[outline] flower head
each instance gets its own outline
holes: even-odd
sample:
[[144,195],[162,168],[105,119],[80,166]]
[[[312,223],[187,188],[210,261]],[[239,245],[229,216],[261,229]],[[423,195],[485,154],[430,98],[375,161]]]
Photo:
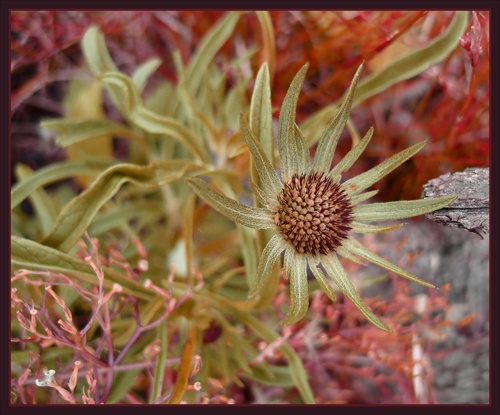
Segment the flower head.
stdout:
[[451,196],[419,200],[364,204],[360,203],[374,196],[378,191],[363,192],[415,154],[424,146],[425,142],[419,143],[393,156],[369,170],[342,183],[341,175],[353,165],[368,144],[373,134],[373,128],[369,129],[364,137],[338,164],[331,168],[334,151],[348,118],[362,66],[357,71],[340,109],[326,127],[318,142],[314,158],[311,164],[308,147],[301,131],[295,122],[296,109],[299,93],[307,68],[307,63],[295,76],[284,99],[280,113],[278,127],[278,146],[281,170],[281,180],[244,116],[240,116],[240,125],[258,173],[259,186],[251,182],[251,187],[262,207],[249,207],[225,196],[209,187],[203,180],[192,178],[187,180],[196,193],[221,213],[238,223],[257,229],[274,229],[275,233],[264,248],[249,295],[253,297],[265,290],[273,267],[280,255],[284,252],[283,268],[285,276],[290,278],[291,306],[282,323],[286,326],[299,320],[307,313],[308,301],[307,268],[314,274],[322,289],[331,300],[335,302],[335,292],[330,282],[330,278],[342,293],[349,298],[371,323],[385,331],[392,331],[374,315],[364,303],[339,261],[339,256],[360,264],[363,259],[427,287],[433,286],[367,249],[353,238],[352,234],[385,232],[403,226],[403,224],[384,226],[371,225],[370,222],[401,219],[424,214],[445,207],[456,198]]

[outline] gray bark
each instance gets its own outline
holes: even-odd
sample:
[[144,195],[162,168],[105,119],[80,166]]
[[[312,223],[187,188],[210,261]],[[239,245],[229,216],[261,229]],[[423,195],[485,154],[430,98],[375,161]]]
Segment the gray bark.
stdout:
[[489,168],[468,168],[462,172],[452,173],[448,173],[435,179],[430,180],[423,188],[422,198],[436,197],[450,195],[456,195],[457,199],[447,207],[425,215],[427,218],[437,222],[445,226],[457,227],[479,235],[481,238],[485,235],[489,233]]

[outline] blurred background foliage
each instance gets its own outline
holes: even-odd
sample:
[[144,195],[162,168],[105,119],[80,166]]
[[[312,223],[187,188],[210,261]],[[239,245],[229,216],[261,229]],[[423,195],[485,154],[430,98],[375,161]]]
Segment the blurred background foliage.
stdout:
[[[239,114],[249,111],[255,77],[263,62],[268,62],[274,121],[292,77],[307,60],[310,64],[298,106],[297,121],[307,133],[312,150],[324,120],[345,91],[357,66],[365,61],[365,96],[353,109],[350,126],[337,150],[339,159],[370,126],[375,126],[375,138],[350,174],[358,174],[425,137],[429,144],[415,157],[377,185],[380,200],[419,198],[423,183],[441,174],[489,164],[489,14],[485,10],[464,14],[462,27],[455,12],[439,11],[226,12],[220,11],[15,11],[11,13],[12,217],[14,280],[12,402],[17,403],[64,403],[64,397],[35,388],[27,371],[39,378],[44,367],[56,368],[68,378],[76,358],[82,360],[98,382],[92,396],[96,402],[146,403],[150,402],[227,403],[421,403],[413,380],[415,336],[428,347],[449,323],[442,312],[448,308],[445,293],[429,292],[426,312],[420,312],[404,282],[391,282],[391,297],[376,295],[368,305],[389,320],[396,334],[381,333],[366,324],[347,303],[332,304],[316,292],[307,319],[285,330],[277,324],[288,295],[282,280],[271,297],[256,305],[246,300],[248,280],[252,278],[265,234],[234,225],[194,198],[180,177],[203,174],[223,191],[251,204],[247,183],[252,165],[238,126]],[[61,315],[56,306],[46,301],[43,286],[49,283],[58,285],[57,294],[72,312],[79,331],[89,324],[87,335],[68,340],[65,333],[56,341],[31,335],[15,310],[28,317],[34,306],[50,321]],[[356,266],[350,271],[360,286],[388,285],[387,275],[360,277]],[[96,309],[98,298],[111,290],[114,282],[124,287],[112,305]],[[113,370],[99,372],[88,353]],[[106,277],[100,283],[93,265],[101,266]],[[24,274],[20,269],[45,270],[48,274]],[[101,321],[97,317],[105,309],[114,318]],[[389,66],[398,70],[377,79]],[[75,400],[83,400],[78,388]]]

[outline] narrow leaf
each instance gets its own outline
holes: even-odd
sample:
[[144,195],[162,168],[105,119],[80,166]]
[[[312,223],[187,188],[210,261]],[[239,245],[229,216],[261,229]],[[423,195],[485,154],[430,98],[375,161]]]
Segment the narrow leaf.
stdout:
[[329,177],[333,177],[349,170],[349,169],[358,159],[370,141],[374,131],[373,127],[371,127],[360,142],[344,156],[344,157],[331,171],[328,175]]
[[[467,27],[469,11],[457,11],[446,32],[434,39],[427,45],[395,60],[379,71],[365,78],[359,83],[353,105],[355,107],[376,94],[391,87],[391,86],[420,74],[431,66],[445,59],[448,55],[454,51]],[[311,116],[301,125],[301,129],[310,135],[316,127],[330,118],[332,113],[337,111],[338,103],[335,103],[317,112]],[[314,143],[310,141],[310,146]]]
[[285,248],[285,243],[280,235],[275,234],[271,239],[263,250],[255,278],[253,280],[249,293],[249,298],[252,298],[264,291],[274,266],[278,258]]
[[70,201],[62,210],[53,226],[51,231],[46,237],[42,243],[65,252],[69,251],[82,236],[101,207],[116,194],[122,185],[128,181],[139,185],[153,187],[171,182],[182,176],[189,163],[182,161],[170,161],[168,162],[156,162],[146,166],[141,166],[129,164],[120,164],[110,168],[102,173],[92,184],[88,189]]
[[294,253],[294,257],[290,277],[290,283],[291,305],[285,317],[281,323],[284,326],[292,324],[302,319],[307,312],[309,305],[307,273],[307,262],[305,257]]
[[421,142],[394,155],[380,164],[361,174],[343,183],[343,187],[350,196],[354,195],[366,189],[399,166],[423,148],[426,142]]
[[[97,285],[98,279],[94,271],[90,265],[83,260],[57,250],[27,239],[14,236],[11,237],[11,262],[21,268],[30,269],[39,269],[57,272],[85,282]],[[103,283],[105,289],[111,290],[114,283],[118,283],[124,288],[124,292],[135,296],[143,300],[151,300],[153,296],[152,292],[139,283],[112,269],[106,267],[102,267],[105,277]]]
[[412,281],[431,288],[436,288],[433,284],[427,282],[417,277],[411,273],[395,265],[388,261],[371,251],[366,248],[358,242],[351,239],[344,244],[345,248],[351,252],[370,262],[395,273],[399,275]]
[[275,65],[276,54],[275,35],[270,14],[268,11],[256,11],[257,18],[261,27],[262,37],[263,46],[261,52],[261,62],[268,62],[271,79],[273,78]]
[[372,234],[385,232],[394,230],[402,227],[405,223],[401,223],[393,225],[384,226],[380,226],[365,224],[357,222],[353,222],[351,225],[351,231],[355,233],[365,233]]
[[250,110],[250,121],[251,129],[257,137],[260,144],[268,160],[274,165],[273,143],[272,122],[272,111],[269,70],[267,63],[263,63],[257,74],[251,99]]
[[295,174],[301,175],[305,174],[309,174],[310,170],[310,156],[308,147],[305,138],[296,123],[295,126],[295,142],[296,146],[297,156],[295,167]]
[[167,334],[167,324],[168,323],[164,322],[159,325],[158,330],[158,335],[160,352],[156,357],[155,369],[153,379],[152,389],[149,403],[154,404],[160,398],[163,388],[164,378],[165,372],[165,368],[167,364],[167,349],[168,345]]
[[355,205],[367,200],[374,196],[380,191],[377,190],[373,190],[375,191],[370,191],[362,193],[357,194],[351,197],[350,199],[351,205]]
[[142,92],[148,79],[156,70],[160,65],[162,61],[158,58],[152,58],[138,66],[134,72],[132,76],[132,80],[135,84],[139,92]]
[[280,155],[282,180],[284,183],[288,182],[296,170],[296,164],[302,165],[309,162],[309,160],[298,162],[299,150],[304,144],[298,142],[295,125],[296,109],[301,86],[309,65],[305,64],[299,71],[294,78],[283,101],[279,117],[278,128],[278,147]]
[[312,257],[307,257],[309,268],[312,272],[319,284],[322,290],[329,298],[332,302],[336,302],[336,296],[335,291],[330,283],[327,278],[322,271],[322,270],[317,267],[316,262]]
[[343,246],[339,246],[336,250],[336,253],[340,256],[350,261],[363,266],[363,262],[349,251],[345,248]]
[[88,64],[95,75],[110,71],[118,71],[113,61],[105,44],[105,39],[98,27],[92,26],[85,33],[81,42],[82,51]]
[[[30,194],[30,199],[38,219],[38,221],[42,235],[46,235],[48,233],[53,222],[58,215],[54,206],[53,201],[44,189],[39,189]],[[33,172],[30,167],[21,164],[17,166],[16,173],[18,181],[22,181],[32,176]]]
[[445,207],[452,203],[456,198],[456,196],[444,196],[444,197],[405,201],[401,201],[378,203],[373,203],[354,207],[354,216],[356,221],[365,222],[369,222],[389,220],[395,220],[422,215]]
[[366,78],[359,84],[356,99],[354,105],[357,105],[379,92],[384,90],[397,83],[411,78],[421,73],[434,64],[444,60],[448,55],[454,51],[466,29],[470,14],[466,11],[457,11],[454,17],[446,31],[443,35],[437,37],[424,47],[411,52],[395,60],[386,67]]
[[374,325],[382,330],[389,332],[393,332],[377,318],[366,305],[356,290],[350,279],[349,279],[344,270],[336,255],[334,254],[324,258],[322,263],[326,270],[340,290],[342,291],[363,315]]
[[[49,184],[68,178],[72,177],[77,174],[80,175],[92,175],[99,172],[111,166],[115,162],[108,160],[86,160],[82,161],[61,162],[41,168],[25,179],[19,182],[12,188],[11,197],[11,210],[16,207],[31,194],[38,189]],[[16,169],[23,168],[19,164]]]
[[60,118],[41,122],[41,126],[58,134],[56,142],[60,147],[66,147],[88,139],[105,135],[110,135],[139,140],[142,138],[129,128],[122,124],[105,119],[93,119],[79,120]]
[[354,76],[345,98],[339,110],[327,126],[324,131],[319,140],[312,167],[312,171],[327,173],[329,172],[333,157],[338,141],[348,119],[351,108],[353,102],[357,84],[364,65],[361,65],[357,70]]
[[238,20],[240,13],[233,11],[228,13],[221,19],[215,25],[202,39],[193,56],[191,61],[186,69],[186,78],[188,90],[191,94],[195,94],[200,84],[206,69],[218,51],[230,37]]
[[260,184],[261,184],[264,191],[268,197],[271,197],[278,194],[282,190],[283,186],[280,181],[276,172],[275,169],[266,155],[263,149],[255,137],[253,131],[251,130],[245,117],[242,115],[240,118],[240,127],[244,135],[245,140],[252,155],[252,159],[255,165],[258,175]]
[[[294,350],[288,343],[284,342],[278,348],[288,360],[289,368],[291,377],[303,400],[307,404],[316,404],[312,391],[308,382],[308,376],[301,359]],[[271,343],[275,341],[279,338],[278,334],[271,329],[261,321],[247,313],[236,311],[236,314],[241,321],[247,325],[268,343]]]
[[104,84],[115,87],[115,92],[120,103],[119,108],[127,119],[138,127],[150,133],[157,134],[165,134],[179,140],[196,157],[201,160],[208,161],[208,155],[196,136],[185,126],[175,119],[171,117],[161,115],[146,108],[143,104],[137,88],[131,79],[119,73],[105,73],[101,78]]
[[272,217],[272,213],[267,209],[264,208],[250,207],[234,200],[214,190],[206,183],[202,179],[191,178],[186,180],[196,194],[208,203],[221,214],[238,223],[252,228],[261,229],[267,229],[275,227],[274,221]]

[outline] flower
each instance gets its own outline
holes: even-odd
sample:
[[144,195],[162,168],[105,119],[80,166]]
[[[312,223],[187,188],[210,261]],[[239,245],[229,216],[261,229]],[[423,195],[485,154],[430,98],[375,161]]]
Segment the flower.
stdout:
[[362,68],[358,68],[341,107],[325,129],[318,142],[314,158],[311,164],[308,147],[301,131],[295,122],[296,109],[299,93],[308,66],[306,63],[294,78],[284,99],[279,116],[278,131],[278,147],[281,164],[281,180],[244,116],[240,116],[240,126],[256,167],[260,186],[250,182],[251,188],[262,207],[249,207],[214,190],[203,180],[196,178],[187,179],[195,193],[210,204],[216,210],[239,224],[258,229],[272,229],[276,231],[263,250],[255,277],[248,297],[254,297],[265,290],[275,263],[284,251],[283,272],[290,281],[291,306],[281,324],[288,325],[297,322],[307,313],[308,305],[307,266],[311,270],[323,290],[331,300],[335,301],[335,292],[327,276],[331,278],[341,292],[352,301],[361,313],[379,329],[392,331],[374,315],[363,301],[339,261],[339,256],[360,264],[363,259],[427,287],[434,287],[411,273],[391,263],[365,247],[353,238],[352,234],[388,232],[405,224],[382,226],[369,224],[377,221],[394,220],[421,215],[445,207],[456,198],[451,196],[419,200],[364,204],[360,203],[374,196],[378,191],[364,191],[418,152],[426,143],[421,142],[394,155],[380,164],[349,180],[341,183],[341,174],[349,169],[359,157],[371,139],[373,132],[371,127],[362,140],[346,154],[340,162],[331,169],[334,150],[347,121]]

